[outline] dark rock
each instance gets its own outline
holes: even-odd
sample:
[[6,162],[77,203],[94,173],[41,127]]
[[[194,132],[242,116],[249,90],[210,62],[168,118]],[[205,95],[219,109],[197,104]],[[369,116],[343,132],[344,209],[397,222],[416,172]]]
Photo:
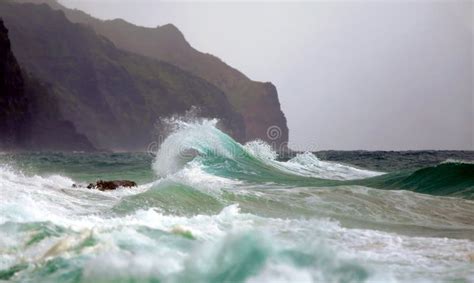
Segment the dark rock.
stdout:
[[2,19],[0,19],[0,150],[56,150],[67,151],[71,150],[84,151],[91,151],[95,149],[85,136],[77,132],[75,127],[71,122],[64,120],[58,108],[56,98],[50,89],[44,84],[29,74],[18,63],[11,49],[9,33]]
[[120,180],[106,181],[100,180],[95,183],[91,183],[86,187],[89,189],[97,189],[101,191],[111,190],[115,190],[119,187],[129,188],[137,186],[136,182],[127,180]]
[[26,98],[24,89],[25,85],[21,70],[11,50],[11,45],[8,35],[8,31],[0,18],[0,149],[10,149],[26,138],[27,124],[29,119],[28,114],[28,101]]

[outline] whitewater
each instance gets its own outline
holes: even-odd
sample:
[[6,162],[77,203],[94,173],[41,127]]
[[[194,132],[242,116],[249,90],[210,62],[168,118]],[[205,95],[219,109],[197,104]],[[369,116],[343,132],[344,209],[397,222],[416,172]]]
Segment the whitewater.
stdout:
[[[368,161],[358,161],[368,166],[357,166],[348,163],[323,160],[310,153],[302,153],[287,161],[281,161],[269,145],[259,140],[242,145],[218,129],[216,120],[200,119],[192,121],[170,120],[169,133],[153,156],[137,153],[21,153],[0,155],[0,281],[13,282],[417,282],[474,282],[474,164],[466,158],[458,158],[435,163],[423,161],[437,153],[413,153],[409,162],[425,165],[414,168],[399,164],[396,170],[374,170],[374,165],[380,164],[380,156],[370,155]],[[99,179],[129,179],[139,182],[138,188],[104,192],[82,188],[71,188],[73,184],[87,183]]]

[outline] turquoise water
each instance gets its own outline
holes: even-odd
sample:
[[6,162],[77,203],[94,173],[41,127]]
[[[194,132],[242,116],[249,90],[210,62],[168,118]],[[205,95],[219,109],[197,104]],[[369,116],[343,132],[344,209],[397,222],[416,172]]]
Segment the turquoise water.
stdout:
[[[394,153],[382,162],[379,152],[354,161],[353,155],[338,154],[339,161],[325,161],[310,153],[302,153],[287,161],[279,161],[268,145],[258,141],[240,145],[215,127],[215,121],[204,120],[192,123],[178,122],[157,151],[152,154],[138,153],[24,153],[0,155],[0,280],[15,282],[415,282],[474,282],[474,165],[469,161],[471,153],[456,153],[453,160],[433,162],[434,153]],[[74,183],[85,184],[99,179],[131,179],[140,184],[138,188],[105,192],[71,187]]]

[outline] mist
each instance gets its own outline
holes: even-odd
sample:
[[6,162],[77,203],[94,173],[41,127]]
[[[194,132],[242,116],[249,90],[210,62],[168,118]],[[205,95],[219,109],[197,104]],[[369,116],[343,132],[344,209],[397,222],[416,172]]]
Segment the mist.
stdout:
[[307,2],[164,2],[148,0],[133,1],[129,0],[104,1],[60,0],[67,7],[80,9],[100,19],[122,18],[137,25],[152,27],[172,23],[182,31],[189,43],[197,49],[217,56],[252,79],[273,82],[277,87],[283,111],[286,115],[290,132],[290,148],[302,150],[341,149],[392,150],[441,149],[474,149],[473,48],[473,5],[471,1],[399,1]]

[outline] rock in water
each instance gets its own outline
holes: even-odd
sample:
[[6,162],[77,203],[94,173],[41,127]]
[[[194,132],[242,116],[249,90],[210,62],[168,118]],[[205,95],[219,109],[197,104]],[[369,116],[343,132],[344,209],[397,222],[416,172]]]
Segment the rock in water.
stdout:
[[136,187],[137,185],[134,181],[124,180],[120,180],[106,181],[100,180],[95,183],[91,183],[86,187],[89,189],[97,189],[101,191],[111,190],[115,190],[119,187],[125,187],[129,188],[132,187]]

